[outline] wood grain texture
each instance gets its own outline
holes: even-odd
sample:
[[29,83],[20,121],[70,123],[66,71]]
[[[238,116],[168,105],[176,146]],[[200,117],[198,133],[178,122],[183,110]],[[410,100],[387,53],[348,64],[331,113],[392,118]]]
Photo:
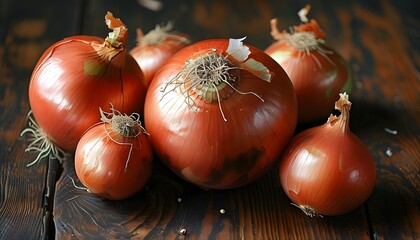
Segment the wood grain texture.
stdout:
[[[386,1],[379,3],[376,10],[372,11],[361,5],[353,6],[354,20],[360,27],[354,32],[361,49],[366,49],[357,57],[361,60],[356,75],[360,85],[356,92],[352,118],[354,129],[369,147],[376,161],[378,178],[374,192],[369,201],[369,212],[371,218],[374,237],[380,239],[417,239],[420,234],[419,189],[420,130],[420,97],[419,93],[420,83],[418,51],[411,44],[415,39],[419,40],[419,36],[407,31],[415,26],[420,26],[420,22],[411,22],[409,13],[411,4],[404,5],[405,13],[393,3]],[[391,129],[397,131],[396,135],[391,134],[384,129]]]
[[[340,238],[347,239],[369,239],[367,224],[364,209],[360,208],[345,216],[318,218],[309,218],[296,208],[292,207],[278,184],[278,176],[274,170],[267,176],[248,186],[231,190],[203,190],[181,180],[157,162],[156,170],[151,180],[145,189],[130,199],[119,201],[112,201],[106,200],[78,188],[83,187],[75,175],[74,167],[71,161],[67,161],[64,166],[65,170],[58,184],[54,207],[54,213],[56,224],[56,239],[84,239],[88,238],[103,239],[181,239],[186,237],[190,239],[303,239],[307,238],[322,239]],[[188,233],[184,236],[178,232],[183,228]]]
[[[298,23],[297,11],[307,3],[299,1],[235,1],[201,1],[163,1],[163,8],[157,13],[141,6],[135,1],[108,1],[98,0],[60,1],[44,0],[40,2],[3,0],[0,4],[0,143],[0,239],[239,239],[420,239],[420,72],[420,22],[417,16],[415,1],[357,1],[312,3],[311,17],[316,19],[325,30],[327,43],[348,60],[354,73],[355,87],[350,96],[352,103],[350,128],[366,143],[376,162],[378,177],[374,192],[364,205],[343,216],[318,218],[309,218],[291,204],[279,185],[278,174],[276,169],[254,183],[232,190],[203,190],[178,178],[156,159],[154,173],[146,188],[131,198],[123,201],[109,201],[77,188],[82,186],[75,175],[73,158],[61,165],[46,159],[31,168],[25,167],[35,155],[23,152],[28,142],[19,136],[26,123],[26,114],[29,109],[27,91],[31,72],[41,54],[49,45],[67,36],[83,34],[105,37],[109,32],[103,20],[107,10],[123,20],[129,29],[129,49],[135,45],[135,28],[140,27],[146,32],[158,25],[174,20],[176,30],[189,34],[194,41],[210,38],[247,37],[246,42],[263,49],[272,43],[268,19],[278,17],[281,30]],[[298,126],[300,130],[310,126]]]
[[[25,152],[25,148],[28,144],[24,137],[20,137],[21,131],[25,128],[27,120],[27,114],[30,108],[27,94],[30,76],[35,65],[44,50],[55,41],[67,35],[75,33],[73,13],[67,12],[63,14],[56,10],[69,8],[77,6],[77,2],[60,4],[47,0],[44,5],[31,1],[12,1],[6,0],[1,2],[0,53],[0,179],[0,239],[48,239],[51,231],[54,231],[54,226],[50,227],[50,223],[47,216],[50,211],[44,195],[49,191],[46,187],[49,175],[48,160],[43,160],[31,167],[26,167],[37,155]],[[53,179],[53,192],[56,179]]]

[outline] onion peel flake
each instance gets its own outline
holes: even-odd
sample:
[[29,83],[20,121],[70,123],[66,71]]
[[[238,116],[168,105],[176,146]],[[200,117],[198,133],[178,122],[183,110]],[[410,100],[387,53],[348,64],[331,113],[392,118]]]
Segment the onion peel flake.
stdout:
[[230,38],[228,47],[226,51],[228,54],[236,60],[240,67],[256,76],[261,79],[267,82],[271,82],[272,75],[267,67],[262,63],[252,58],[248,58],[251,53],[248,46],[244,45],[242,41],[247,37],[242,37],[244,38],[236,39]]

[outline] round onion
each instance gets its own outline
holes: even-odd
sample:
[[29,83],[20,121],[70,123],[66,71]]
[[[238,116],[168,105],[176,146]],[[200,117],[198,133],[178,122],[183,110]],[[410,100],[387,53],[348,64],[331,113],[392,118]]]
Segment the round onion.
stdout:
[[281,161],[279,172],[281,184],[288,197],[309,216],[324,215],[340,215],[349,212],[362,204],[371,194],[375,185],[376,175],[375,163],[366,146],[349,128],[349,112],[351,104],[348,100],[348,94],[340,94],[340,98],[334,106],[342,113],[337,117],[332,114],[324,125],[305,130],[294,137],[292,141],[285,151]]
[[101,116],[102,123],[96,125],[88,130],[79,141],[75,154],[75,170],[78,177],[83,184],[87,187],[89,191],[108,199],[115,200],[125,199],[133,195],[142,189],[149,179],[152,173],[152,149],[145,129],[141,126],[139,114],[133,114],[129,116],[122,114],[115,110],[110,113],[105,113],[101,110]]
[[296,99],[291,82],[284,70],[269,56],[256,48],[242,45],[242,39],[210,39],[185,47],[170,58],[157,74],[149,87],[145,104],[145,125],[150,135],[151,142],[159,157],[167,166],[184,179],[204,188],[226,189],[241,186],[251,182],[262,176],[274,166],[283,148],[294,132],[297,120],[297,112]]
[[[324,33],[320,28],[316,21],[312,19],[308,22],[295,27],[291,33],[281,32],[277,29],[277,19],[271,19],[271,26],[272,29],[271,34],[276,41],[264,51],[268,54],[282,66],[290,78],[295,88],[298,104],[298,122],[305,123],[318,121],[326,118],[332,111],[336,96],[341,92],[347,92],[351,91],[353,81],[351,71],[347,63],[341,55],[325,44]],[[302,17],[304,19],[306,12]]]

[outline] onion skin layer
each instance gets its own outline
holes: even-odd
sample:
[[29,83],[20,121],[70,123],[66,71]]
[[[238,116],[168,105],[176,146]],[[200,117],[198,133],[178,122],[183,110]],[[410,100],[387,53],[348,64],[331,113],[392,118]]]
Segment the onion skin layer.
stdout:
[[251,51],[250,57],[262,63],[274,74],[270,84],[245,70],[239,70],[239,78],[236,88],[244,92],[254,92],[263,98],[265,102],[251,94],[244,95],[234,91],[228,98],[221,100],[221,105],[227,121],[222,118],[218,103],[209,103],[199,98],[195,98],[195,106],[198,111],[194,111],[185,101],[185,97],[177,91],[168,92],[163,98],[161,91],[162,87],[179,73],[185,63],[193,54],[206,52],[212,49],[226,50],[228,46],[228,40],[213,39],[199,42],[182,49],[171,58],[156,75],[150,86],[146,97],[145,108],[145,126],[150,135],[151,142],[159,157],[168,167],[181,177],[203,188],[225,189],[242,186],[251,182],[262,176],[275,165],[284,147],[294,132],[297,120],[297,108],[296,99],[291,82],[284,70],[270,57],[254,47],[248,46]]
[[323,125],[305,130],[294,137],[282,156],[279,172],[281,185],[287,195],[292,201],[309,215],[326,215],[330,216],[337,215],[341,215],[349,212],[361,205],[370,195],[374,189],[376,178],[376,174],[375,163],[369,151],[365,145],[356,135],[352,133],[348,127],[348,121],[341,120],[341,114],[337,119],[333,116]]
[[[153,161],[153,152],[148,137],[144,134],[140,134],[136,137],[123,137],[112,130],[111,124],[102,123],[91,128],[85,133],[78,144],[75,154],[75,167],[76,173],[81,182],[93,193],[111,200],[120,200],[132,196],[144,187],[152,174]],[[126,169],[127,160],[129,161]]]

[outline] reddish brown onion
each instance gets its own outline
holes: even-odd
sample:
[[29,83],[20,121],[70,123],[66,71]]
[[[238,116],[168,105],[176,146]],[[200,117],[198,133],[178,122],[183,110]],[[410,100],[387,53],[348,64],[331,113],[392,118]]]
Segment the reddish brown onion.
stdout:
[[296,100],[292,84],[283,69],[268,55],[254,47],[242,45],[242,39],[210,39],[187,46],[171,57],[157,74],[149,87],[145,105],[145,124],[154,148],[163,162],[179,176],[201,187],[221,189],[238,187],[251,182],[267,173],[275,164],[283,148],[289,140],[295,129],[297,118]]
[[341,92],[347,92],[351,91],[352,85],[352,74],[347,63],[339,53],[325,44],[324,33],[315,20],[311,19],[309,23],[305,23],[294,27],[294,30],[289,33],[284,31],[280,32],[277,28],[277,19],[271,19],[271,34],[276,41],[268,47],[265,51],[282,66],[289,76],[294,86],[298,102],[298,121],[304,123],[316,121],[324,119],[332,112],[336,96]]
[[153,163],[152,160],[152,148],[145,130],[141,125],[140,120],[140,115],[134,114],[128,116],[113,109],[111,113],[106,113],[100,110],[102,123],[94,126],[87,131],[79,141],[75,154],[75,170],[77,175],[80,180],[91,192],[108,199],[115,200],[125,199],[135,194],[143,188],[151,176]]
[[344,214],[360,206],[371,194],[375,185],[376,175],[375,163],[368,149],[362,141],[349,130],[349,112],[351,104],[348,100],[348,96],[345,92],[336,103],[334,107],[342,113],[338,117],[331,115],[324,125],[308,129],[295,136],[282,157],[279,173],[282,187],[289,198],[308,215],[312,216],[321,215],[339,215]]

